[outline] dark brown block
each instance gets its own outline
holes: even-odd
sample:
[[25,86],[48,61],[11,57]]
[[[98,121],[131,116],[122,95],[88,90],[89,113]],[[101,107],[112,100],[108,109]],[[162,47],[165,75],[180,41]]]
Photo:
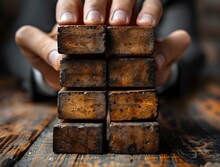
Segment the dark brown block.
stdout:
[[58,49],[59,53],[66,54],[98,54],[105,53],[106,48],[105,45],[105,41],[106,33],[105,26],[92,26],[78,25],[72,26],[74,25],[70,25],[68,26],[62,26],[58,28]]
[[112,122],[110,125],[109,131],[110,135],[109,142],[109,148],[111,153],[126,153],[130,154],[149,153],[157,153],[159,150],[159,124],[156,122],[148,122],[128,123],[118,123]]
[[54,126],[53,133],[53,149],[55,153],[102,153],[103,149],[103,143],[105,139],[104,130],[104,125],[101,123],[69,123],[61,121]]
[[126,87],[141,88],[145,88],[154,87],[155,85],[155,66],[154,59],[152,58],[123,58],[119,59],[111,59],[109,62],[109,68],[108,83],[110,87]]
[[139,55],[146,56],[153,54],[154,48],[154,30],[155,29],[138,26],[121,26],[117,27],[108,27],[108,43],[107,52],[109,55],[113,55],[117,57],[121,57],[126,56],[126,57]]
[[109,95],[109,100],[108,102],[110,114],[111,121],[132,121],[152,119],[156,118],[158,114],[157,109],[157,100],[156,91],[154,90],[140,90],[136,91],[110,91],[108,97]]
[[104,91],[73,91],[65,89],[61,89],[59,93],[58,94],[58,117],[61,119],[83,120],[102,120],[106,118],[106,92]]
[[95,59],[96,60],[91,59],[83,60],[81,59],[65,58],[61,60],[60,75],[60,83],[62,87],[70,87],[74,88],[85,87],[89,87],[89,88],[93,87],[97,88],[98,87],[106,87],[106,62],[105,60],[101,60]]

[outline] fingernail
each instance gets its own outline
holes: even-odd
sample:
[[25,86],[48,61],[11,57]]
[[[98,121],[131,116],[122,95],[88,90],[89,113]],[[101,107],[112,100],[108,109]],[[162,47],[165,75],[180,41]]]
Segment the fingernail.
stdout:
[[161,54],[157,54],[155,55],[155,59],[157,66],[158,71],[159,70],[162,69],[165,64],[165,60],[166,61],[164,56]]
[[56,69],[57,67],[57,62],[60,55],[57,51],[58,50],[54,50],[49,54],[48,59],[48,61],[51,66]]
[[87,21],[91,21],[100,22],[102,20],[101,15],[99,11],[90,11],[87,15],[86,19]]
[[62,13],[60,17],[60,21],[65,22],[75,21],[75,18],[71,12],[66,12]]
[[139,19],[138,18],[139,22],[143,23],[147,23],[153,25],[153,23],[154,21],[152,16],[148,14],[143,14]]
[[116,10],[113,15],[111,20],[114,21],[120,20],[126,22],[128,22],[128,18],[126,12],[125,12],[122,10]]

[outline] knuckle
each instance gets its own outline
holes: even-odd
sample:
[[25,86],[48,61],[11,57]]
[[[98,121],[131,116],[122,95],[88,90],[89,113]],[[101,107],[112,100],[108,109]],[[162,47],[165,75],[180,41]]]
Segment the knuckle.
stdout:
[[21,45],[23,42],[25,38],[26,34],[28,34],[32,28],[32,26],[28,25],[24,25],[26,26],[23,26],[16,31],[15,36],[15,40],[17,44]]

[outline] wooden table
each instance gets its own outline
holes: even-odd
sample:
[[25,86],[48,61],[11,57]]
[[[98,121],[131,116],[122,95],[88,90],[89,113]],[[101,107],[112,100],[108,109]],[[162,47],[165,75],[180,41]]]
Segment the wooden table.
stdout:
[[220,85],[215,82],[208,82],[199,87],[188,96],[183,98],[169,99],[160,98],[160,113],[159,120],[161,129],[160,132],[160,153],[152,155],[133,155],[111,154],[96,155],[66,154],[54,154],[52,150],[52,128],[56,121],[56,104],[47,102],[41,103],[31,102],[26,92],[16,88],[15,84],[9,80],[0,80],[0,166],[54,166],[78,166],[82,167],[99,166],[107,167],[114,166],[122,167],[143,166],[197,166],[201,165],[210,166],[220,166]]

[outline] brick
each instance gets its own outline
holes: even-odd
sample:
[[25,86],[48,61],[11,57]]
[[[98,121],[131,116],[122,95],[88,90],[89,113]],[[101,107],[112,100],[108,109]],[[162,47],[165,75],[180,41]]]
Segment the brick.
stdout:
[[83,88],[81,87],[90,88],[95,87],[95,88],[99,87],[104,88],[102,87],[106,87],[106,61],[104,60],[94,59],[96,60],[90,59],[81,59],[65,58],[61,60],[60,75],[60,83],[62,87]]
[[110,133],[109,144],[109,148],[111,153],[126,153],[130,154],[151,153],[157,153],[159,149],[159,124],[156,122],[141,122],[135,123],[137,122],[127,123],[120,123],[112,122],[109,129]]
[[149,28],[138,26],[121,26],[117,27],[113,26],[114,27],[109,27],[107,28],[108,32],[108,41],[107,52],[109,55],[113,55],[117,57],[121,57],[126,56],[126,57],[133,56],[141,55],[142,56],[148,56],[153,54],[154,48],[154,30],[153,28]]
[[120,58],[118,59],[114,58],[116,59],[111,59],[109,62],[109,67],[108,83],[110,87],[124,87],[143,88],[151,88],[155,86],[155,66],[154,59],[152,58]]
[[62,88],[58,94],[58,117],[61,119],[82,120],[104,120],[106,117],[106,92],[104,91],[75,91]]
[[104,124],[102,123],[70,123],[62,121],[60,121],[54,126],[53,131],[53,151],[56,153],[102,153],[103,151],[103,147],[105,138],[104,129],[105,131]]
[[130,121],[145,120],[154,119],[156,118],[158,114],[157,109],[157,100],[156,91],[154,90],[140,90],[136,91],[110,91],[108,96],[109,101],[108,102],[110,114],[111,121]]
[[58,49],[59,53],[66,54],[98,54],[105,53],[106,48],[105,46],[106,30],[105,26],[95,26],[75,25],[71,25],[67,26],[62,26],[58,28]]

